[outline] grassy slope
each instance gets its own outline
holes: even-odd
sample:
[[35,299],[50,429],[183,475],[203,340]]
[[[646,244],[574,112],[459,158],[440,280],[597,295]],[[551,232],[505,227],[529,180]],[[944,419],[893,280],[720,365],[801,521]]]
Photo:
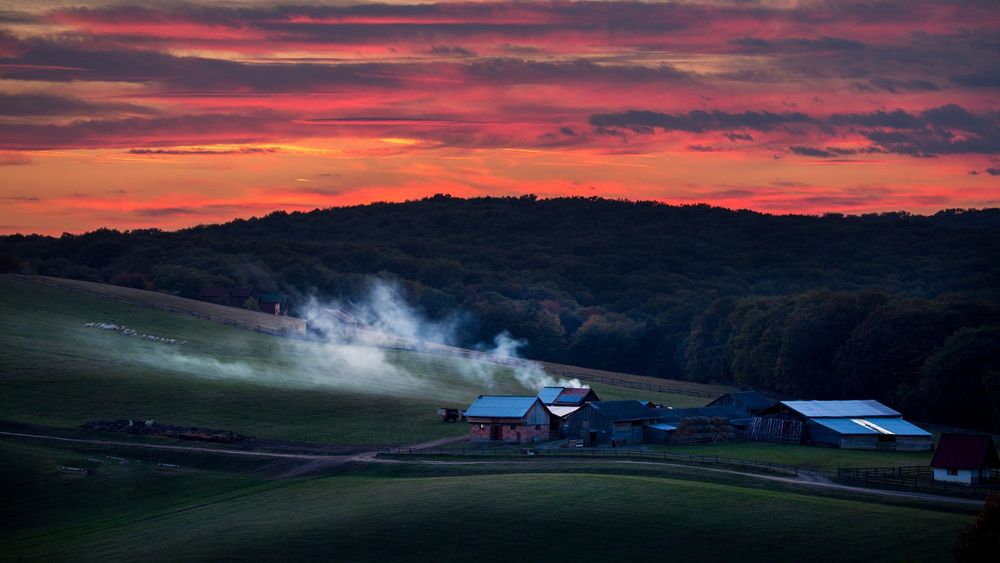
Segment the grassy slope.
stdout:
[[533,560],[567,560],[576,559],[796,561],[944,559],[956,531],[973,519],[967,514],[806,495],[794,492],[646,476],[563,474],[447,475],[416,478],[399,466],[312,480],[270,481],[239,473],[188,469],[167,471],[144,465],[102,465],[91,477],[59,476],[55,468],[82,455],[39,446],[0,441],[0,476],[12,492],[0,510],[0,554],[61,560],[175,560],[240,559],[439,560],[444,556],[480,561],[509,560],[515,550]]
[[[402,383],[392,375],[344,365],[342,356],[330,356],[322,345],[273,337],[189,317],[155,311],[0,277],[0,359],[0,419],[70,427],[95,419],[143,417],[175,423],[227,429],[262,437],[346,443],[403,443],[465,434],[465,425],[440,423],[434,411],[441,405],[465,406],[481,393],[527,394],[505,367],[410,352],[386,352],[387,364],[411,373],[419,384]],[[82,326],[87,321],[116,322],[156,335],[187,340],[184,346],[164,345]],[[597,386],[598,392],[611,398],[645,398],[677,406],[704,403],[702,399]],[[460,373],[471,366],[493,375],[497,383],[491,388]],[[349,347],[351,358],[382,352]]]

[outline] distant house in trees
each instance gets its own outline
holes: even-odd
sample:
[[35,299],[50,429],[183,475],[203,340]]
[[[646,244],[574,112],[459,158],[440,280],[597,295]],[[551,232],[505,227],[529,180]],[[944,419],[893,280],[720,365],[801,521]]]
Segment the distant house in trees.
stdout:
[[243,308],[249,298],[254,297],[255,293],[252,288],[246,287],[239,287],[235,288],[225,287],[204,287],[199,294],[199,300],[224,305]]
[[940,438],[931,463],[934,480],[970,485],[991,479],[993,470],[1000,469],[1000,458],[991,436],[987,435],[943,433]]
[[505,396],[495,396],[483,395],[471,404],[465,413],[470,429],[470,438],[472,442],[529,443],[548,439],[550,432],[550,414],[546,407],[537,397]]
[[282,294],[261,294],[258,299],[258,306],[260,311],[263,312],[276,315],[283,315],[287,314],[287,297]]
[[828,401],[781,401],[759,412],[751,421],[748,431],[749,438],[776,441],[792,441],[850,449],[888,449],[910,451],[930,450],[932,434],[904,420],[900,413],[874,400],[832,400]]

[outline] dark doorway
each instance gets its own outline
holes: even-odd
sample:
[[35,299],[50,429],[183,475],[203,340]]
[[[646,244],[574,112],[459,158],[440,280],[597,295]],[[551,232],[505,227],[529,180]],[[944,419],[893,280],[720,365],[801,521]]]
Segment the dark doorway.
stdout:
[[503,431],[502,425],[496,424],[491,425],[490,432],[490,441],[498,441],[502,440],[502,429]]
[[587,443],[584,445],[591,446],[595,446],[597,442],[597,432],[595,431],[589,431],[587,439]]

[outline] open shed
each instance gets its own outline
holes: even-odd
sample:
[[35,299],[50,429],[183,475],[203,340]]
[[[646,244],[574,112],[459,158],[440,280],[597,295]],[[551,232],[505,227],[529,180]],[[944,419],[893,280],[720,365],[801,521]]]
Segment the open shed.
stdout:
[[906,451],[925,451],[931,448],[931,433],[903,419],[900,413],[875,400],[832,400],[828,401],[782,401],[758,413],[751,422],[750,433],[751,438],[770,440],[793,441],[851,449],[890,449]]

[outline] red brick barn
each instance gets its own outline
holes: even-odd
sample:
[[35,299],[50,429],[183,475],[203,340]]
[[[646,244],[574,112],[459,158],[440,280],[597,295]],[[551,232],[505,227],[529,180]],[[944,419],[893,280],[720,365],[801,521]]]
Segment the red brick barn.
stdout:
[[536,397],[504,396],[484,396],[479,397],[466,411],[466,416],[470,429],[470,438],[472,442],[517,443],[530,443],[549,439],[551,415],[543,403]]

